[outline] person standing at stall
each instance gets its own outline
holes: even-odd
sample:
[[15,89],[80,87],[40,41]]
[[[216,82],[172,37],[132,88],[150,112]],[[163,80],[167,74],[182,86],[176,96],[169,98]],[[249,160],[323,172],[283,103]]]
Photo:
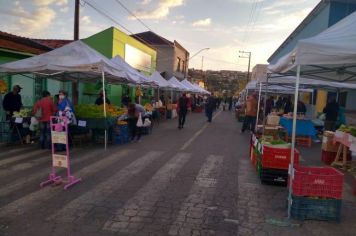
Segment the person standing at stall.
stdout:
[[140,115],[141,113],[141,118],[142,120],[142,116],[145,112],[145,111],[144,107],[139,104],[130,102],[128,105],[128,125],[131,135],[131,141],[135,141],[136,142],[140,141],[141,137],[141,127],[137,126]]
[[253,132],[254,132],[256,122],[257,110],[257,105],[258,107],[256,96],[257,96],[255,93],[248,97],[245,104],[246,113],[242,128],[241,133],[244,133],[245,130],[248,129]]
[[323,113],[325,113],[325,120],[324,129],[330,131],[335,131],[336,127],[336,123],[338,116],[339,110],[339,106],[337,102],[335,97],[331,97],[329,100],[329,101],[323,110]]
[[[103,90],[101,90],[99,94],[99,97],[96,99],[95,104],[98,105],[102,105],[104,103],[104,99]],[[107,102],[105,103],[110,105],[111,103],[107,96],[106,95],[105,101]]]
[[33,113],[38,121],[39,121],[40,127],[40,145],[41,149],[50,148],[50,131],[49,127],[50,117],[54,115],[56,113],[57,109],[48,91],[43,91],[41,99],[35,103],[33,111]]
[[3,104],[2,104],[6,114],[6,120],[10,120],[12,116],[15,111],[19,112],[22,106],[23,106],[22,101],[22,99],[20,93],[22,89],[22,87],[18,85],[14,85],[16,86],[13,86],[13,90],[5,95],[3,100]]
[[186,98],[186,93],[183,93],[181,97],[179,98],[177,106],[178,117],[178,121],[179,125],[178,124],[178,129],[180,129],[184,128],[184,126],[188,109],[189,102],[187,96]]

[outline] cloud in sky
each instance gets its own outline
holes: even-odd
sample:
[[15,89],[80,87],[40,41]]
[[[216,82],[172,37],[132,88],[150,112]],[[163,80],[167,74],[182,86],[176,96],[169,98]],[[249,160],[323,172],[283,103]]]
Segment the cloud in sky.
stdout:
[[64,6],[68,4],[68,0],[32,0],[35,5],[40,6],[46,6],[50,5],[54,3],[59,6]]
[[211,18],[205,18],[207,19],[202,19],[194,22],[193,21],[192,26],[197,27],[203,27],[210,26],[212,21],[211,22]]
[[[168,16],[170,12],[170,9],[173,8],[183,5],[184,1],[185,0],[159,0],[155,7],[151,10],[138,10],[134,12],[136,16],[142,19],[160,19],[164,18]],[[133,17],[129,17],[129,19],[136,19]],[[150,1],[145,5],[147,6]],[[144,1],[143,3],[147,2],[148,1]]]
[[6,14],[14,17],[14,26],[12,31],[23,36],[36,36],[40,35],[45,32],[52,22],[56,17],[56,12],[50,8],[44,5],[42,5],[32,11],[32,12],[24,9],[19,1],[16,1],[13,8],[9,11],[5,12],[1,12],[2,14]]

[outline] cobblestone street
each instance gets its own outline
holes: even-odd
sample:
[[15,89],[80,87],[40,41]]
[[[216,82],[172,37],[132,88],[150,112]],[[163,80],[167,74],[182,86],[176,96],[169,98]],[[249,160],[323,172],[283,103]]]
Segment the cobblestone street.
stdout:
[[[51,160],[49,151],[40,151],[33,146],[0,147],[0,235],[26,236],[49,235],[61,236],[66,235],[82,236],[107,235],[287,235],[356,235],[356,197],[352,196],[351,184],[349,178],[345,183],[341,223],[330,222],[308,221],[302,222],[292,221],[292,226],[283,227],[265,223],[269,220],[277,220],[287,222],[287,213],[286,206],[287,188],[261,184],[251,164],[249,157],[249,134],[240,134],[241,123],[237,123],[232,113],[220,111],[216,114],[212,123],[207,123],[203,114],[189,114],[185,128],[179,131],[175,120],[165,121],[154,127],[152,135],[144,136],[142,142],[118,146],[110,146],[106,152],[101,145],[81,147],[76,147],[71,151],[73,175],[83,178],[81,183],[67,190],[63,190],[63,186],[39,187],[40,182],[45,180],[50,170]],[[314,144],[311,149],[302,149],[302,164],[320,164],[320,144]]]

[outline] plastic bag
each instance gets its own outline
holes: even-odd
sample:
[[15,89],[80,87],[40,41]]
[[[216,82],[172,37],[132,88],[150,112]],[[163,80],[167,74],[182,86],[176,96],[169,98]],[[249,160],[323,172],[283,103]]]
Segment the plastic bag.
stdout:
[[151,121],[147,118],[144,119],[143,127],[147,127],[151,126]]
[[139,127],[143,127],[142,116],[140,112],[139,115],[138,120],[136,126]]

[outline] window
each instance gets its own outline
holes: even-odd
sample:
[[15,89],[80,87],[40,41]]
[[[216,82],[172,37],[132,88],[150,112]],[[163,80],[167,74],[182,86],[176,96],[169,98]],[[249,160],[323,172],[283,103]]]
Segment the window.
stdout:
[[185,72],[185,62],[186,61],[182,60],[182,67],[181,72],[185,73],[183,72]]
[[181,58],[177,57],[177,64],[176,71],[180,72],[178,71],[180,71],[181,63]]

